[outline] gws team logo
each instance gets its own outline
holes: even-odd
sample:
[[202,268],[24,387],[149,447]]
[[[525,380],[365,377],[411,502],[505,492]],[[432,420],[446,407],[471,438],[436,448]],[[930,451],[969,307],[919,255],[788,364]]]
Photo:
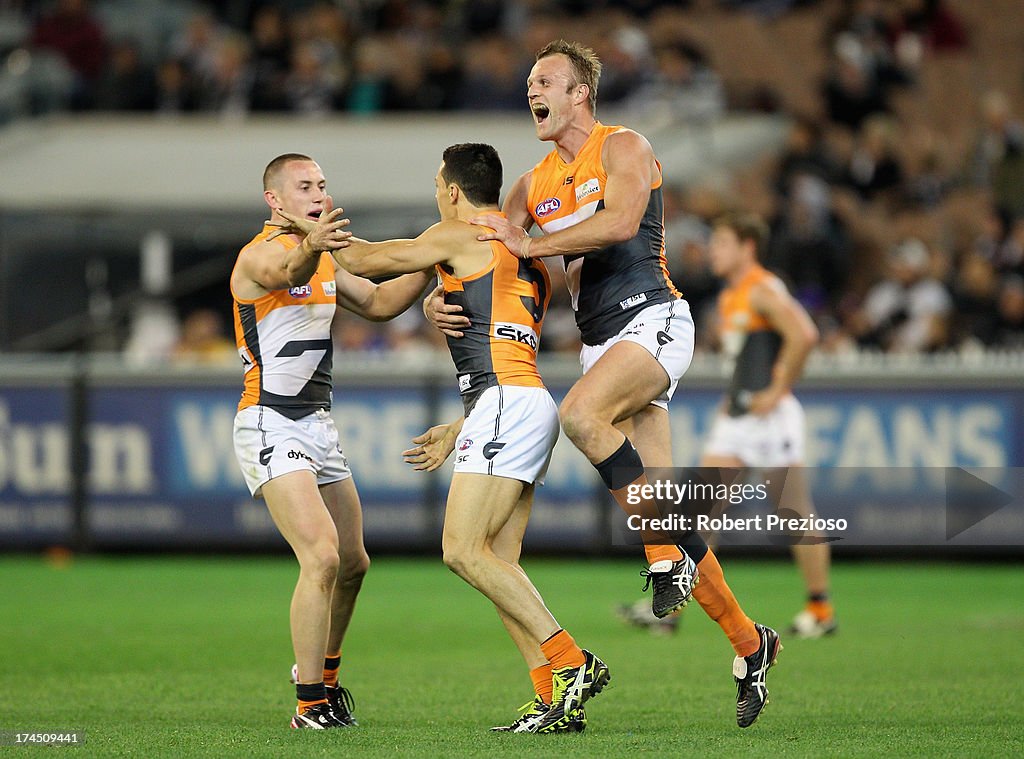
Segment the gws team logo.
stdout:
[[535,214],[539,217],[543,217],[556,211],[560,208],[561,202],[556,198],[548,198],[538,204],[535,209]]
[[288,290],[290,297],[302,299],[312,296],[312,287],[309,283],[299,286],[293,287]]
[[483,453],[484,457],[489,460],[493,459],[501,449],[505,447],[506,443],[500,443],[496,441],[492,441],[484,445]]
[[534,330],[526,326],[518,324],[498,322],[494,326],[494,336],[497,338],[510,340],[527,345],[536,353],[538,345],[538,336]]
[[588,196],[596,193],[600,191],[600,185],[597,178],[593,178],[579,185],[575,189],[575,195],[577,202]]
[[466,437],[458,446],[458,451],[465,451],[472,447],[474,443],[472,439]]

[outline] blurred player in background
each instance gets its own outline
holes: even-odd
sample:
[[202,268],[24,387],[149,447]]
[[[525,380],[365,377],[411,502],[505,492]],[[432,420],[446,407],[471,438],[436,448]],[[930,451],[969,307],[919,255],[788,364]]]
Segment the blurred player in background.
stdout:
[[[559,413],[565,433],[590,460],[623,510],[645,516],[658,515],[653,501],[632,507],[625,501],[629,485],[646,482],[644,467],[671,467],[671,441],[667,405],[692,358],[694,329],[688,306],[669,279],[665,263],[661,168],[648,141],[634,130],[598,123],[595,114],[601,63],[589,48],[559,39],[540,51],[528,79],[528,98],[538,138],[556,144],[549,155],[514,183],[503,205],[507,217],[487,214],[475,221],[494,229],[480,238],[500,241],[521,260],[564,255],[566,275],[584,347],[580,355],[584,374],[564,398]],[[681,608],[692,595],[724,631],[736,653],[732,672],[738,686],[737,722],[742,728],[754,723],[767,700],[765,677],[781,646],[776,631],[750,621],[737,602],[714,555],[695,532],[679,547],[644,534],[648,585],[653,584],[653,610],[661,618]],[[540,225],[545,236],[531,239],[524,226]]]
[[[286,154],[272,160],[264,172],[264,198],[273,213],[261,232],[241,250],[230,278],[237,345],[244,366],[244,388],[234,426],[235,451],[251,494],[264,499],[274,522],[295,553],[300,569],[290,614],[298,705],[291,727],[321,729],[355,725],[350,694],[338,684],[341,646],[369,560],[363,545],[361,505],[330,412],[332,396],[332,352],[331,323],[338,305],[371,320],[387,320],[405,311],[418,298],[430,280],[429,273],[416,273],[378,285],[342,270],[331,256],[346,246],[351,235],[326,190],[326,181],[319,165],[306,155]],[[289,224],[282,212],[309,220],[312,228],[304,237],[283,233],[280,224]]]
[[[461,339],[448,338],[466,414],[453,423],[430,428],[404,456],[420,470],[437,469],[454,449],[458,451],[446,508],[442,543],[446,565],[493,602],[504,625],[528,665],[536,696],[520,718],[496,731],[553,733],[581,731],[587,722],[581,704],[602,690],[609,678],[608,667],[593,654],[580,648],[569,633],[560,627],[518,562],[537,482],[542,484],[559,431],[558,411],[537,370],[536,357],[543,319],[550,297],[550,281],[543,262],[515,259],[500,242],[482,242],[468,220],[486,212],[497,214],[502,178],[502,163],[493,147],[482,144],[457,144],[446,149],[434,183],[441,220],[415,239],[368,242],[353,238],[337,258],[350,272],[364,276],[383,276],[435,267],[448,301],[460,304],[472,322]],[[295,223],[309,227],[309,222],[296,218]]]
[[[731,213],[715,220],[710,241],[710,261],[713,272],[727,283],[719,297],[719,326],[724,353],[735,363],[728,394],[717,414],[699,466],[704,467],[739,468],[787,468],[781,506],[805,516],[812,512],[809,488],[802,468],[805,447],[804,410],[790,391],[801,375],[807,357],[817,340],[818,332],[807,312],[788,292],[783,282],[760,265],[758,256],[767,244],[768,230],[762,219],[750,213]],[[789,632],[811,639],[835,632],[837,625],[829,596],[830,549],[827,543],[794,544],[793,553],[807,588],[807,604],[794,620]],[[649,604],[639,602],[619,609],[623,617],[635,624],[660,629],[674,629],[678,616],[659,620],[651,613]]]

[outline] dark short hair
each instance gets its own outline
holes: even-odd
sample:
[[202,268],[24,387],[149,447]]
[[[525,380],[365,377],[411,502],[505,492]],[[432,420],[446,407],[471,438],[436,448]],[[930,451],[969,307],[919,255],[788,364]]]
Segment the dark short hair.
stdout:
[[477,206],[498,204],[502,181],[502,165],[496,149],[487,144],[477,143],[465,143],[449,146],[443,153],[443,168],[441,172],[442,179],[447,183],[452,183],[459,186],[469,202]]
[[726,228],[732,230],[741,242],[753,241],[755,249],[755,255],[760,259],[769,237],[769,229],[764,220],[758,215],[750,212],[738,211],[731,211],[718,216],[712,223],[713,228]]
[[265,169],[263,176],[263,182],[264,190],[270,189],[274,182],[275,182],[280,171],[286,164],[295,161],[313,161],[313,159],[307,155],[295,153],[287,153],[278,156],[271,161]]
[[549,43],[537,53],[536,60],[558,54],[563,55],[567,57],[573,69],[576,81],[572,86],[585,83],[589,89],[589,103],[592,114],[596,114],[598,86],[602,70],[602,65],[599,59],[592,49],[577,42],[570,42],[563,39],[559,39]]

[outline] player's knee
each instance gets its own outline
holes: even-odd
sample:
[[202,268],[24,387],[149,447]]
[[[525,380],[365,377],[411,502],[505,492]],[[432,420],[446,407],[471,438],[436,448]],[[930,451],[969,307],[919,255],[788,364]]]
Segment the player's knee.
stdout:
[[338,577],[340,561],[336,545],[332,545],[329,541],[324,541],[316,546],[306,555],[305,560],[301,562],[302,570],[315,578],[320,588],[326,592],[331,592]]
[[598,422],[579,402],[564,402],[559,409],[559,417],[562,428],[568,438],[575,444],[585,443],[591,436]]
[[443,541],[443,562],[449,569],[461,577],[468,578],[473,576],[475,568],[478,564],[479,558],[471,548],[457,541]]
[[345,584],[357,584],[361,583],[369,568],[370,564],[370,559],[364,551],[360,556],[349,558],[344,556],[340,563],[338,575],[338,582]]

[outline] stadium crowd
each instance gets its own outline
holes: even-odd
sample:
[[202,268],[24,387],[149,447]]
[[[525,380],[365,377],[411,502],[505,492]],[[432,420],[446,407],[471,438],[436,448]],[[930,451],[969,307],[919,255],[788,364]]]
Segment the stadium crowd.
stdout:
[[[666,237],[670,272],[695,311],[699,348],[714,349],[714,301],[718,286],[706,263],[710,219],[731,206],[749,207],[769,219],[773,235],[763,257],[784,278],[820,326],[825,351],[864,349],[899,352],[1024,348],[1024,44],[996,11],[1014,4],[996,0],[984,14],[966,0],[612,0],[354,0],[279,2],[152,0],[59,0],[39,3],[3,0],[0,41],[0,122],[55,110],[156,112],[170,119],[193,113],[217,113],[234,118],[269,112],[291,113],[300,118],[418,111],[525,110],[525,80],[535,50],[554,37],[578,38],[593,46],[605,65],[600,88],[601,107],[637,115],[653,109],[684,124],[703,124],[735,111],[774,111],[791,117],[791,130],[783,151],[728,177],[712,176],[697,185],[666,187]],[[335,338],[344,349],[421,352],[441,347],[417,313],[383,327],[339,316]],[[545,332],[544,349],[574,351],[579,343],[561,286]]]

